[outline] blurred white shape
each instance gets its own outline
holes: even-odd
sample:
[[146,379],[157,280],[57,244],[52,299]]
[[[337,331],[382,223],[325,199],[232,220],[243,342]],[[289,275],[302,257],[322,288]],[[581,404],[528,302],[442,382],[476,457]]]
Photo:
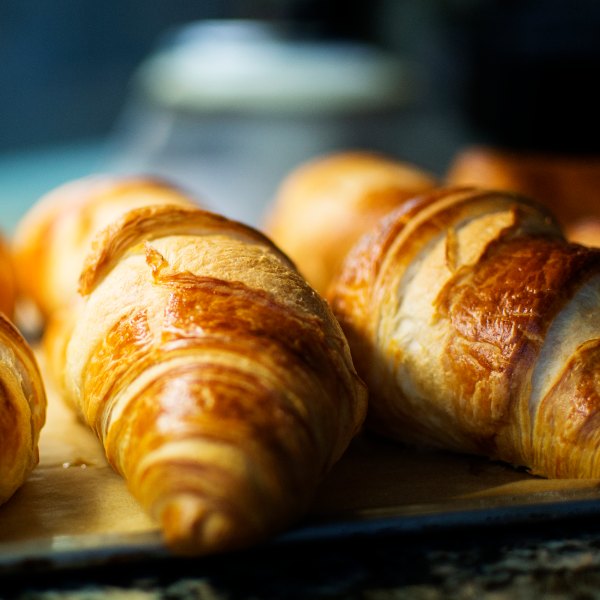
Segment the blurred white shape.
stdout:
[[395,117],[413,98],[415,88],[408,66],[398,58],[368,44],[314,39],[291,34],[285,26],[261,22],[232,20],[191,23],[181,28],[144,61],[134,78],[131,98],[116,129],[114,170],[144,172],[167,177],[188,188],[211,208],[230,217],[258,227],[282,178],[302,162],[325,153],[343,149],[358,148],[392,152],[398,133]]
[[161,49],[144,64],[139,73],[140,84],[149,96],[162,105],[178,109],[254,111],[308,111],[371,110],[396,106],[407,94],[405,65],[395,57],[363,43],[288,38],[277,28],[264,23],[248,21],[209,21],[189,25],[167,46]]

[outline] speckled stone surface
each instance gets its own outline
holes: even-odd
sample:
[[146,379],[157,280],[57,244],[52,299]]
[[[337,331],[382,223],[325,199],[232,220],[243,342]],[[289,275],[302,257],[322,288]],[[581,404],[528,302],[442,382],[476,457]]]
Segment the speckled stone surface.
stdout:
[[177,600],[199,599],[208,600],[342,599],[397,600],[408,598],[434,600],[445,598],[509,600],[575,598],[582,600],[600,598],[600,523],[580,522],[575,523],[550,522],[532,527],[527,526],[443,531],[428,536],[412,535],[375,536],[307,544],[273,545],[228,555],[195,560],[162,560],[150,563],[114,564],[97,569],[35,574],[32,578],[5,579],[1,587],[0,598],[75,600],[107,598]]

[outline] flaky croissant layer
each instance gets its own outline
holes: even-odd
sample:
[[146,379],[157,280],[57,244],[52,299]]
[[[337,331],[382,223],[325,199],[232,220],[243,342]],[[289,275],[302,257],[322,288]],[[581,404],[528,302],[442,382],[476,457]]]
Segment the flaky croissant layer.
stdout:
[[46,397],[43,383],[37,363],[30,346],[16,328],[4,315],[0,314],[0,504],[8,500],[25,481],[38,462],[39,457],[38,448],[39,435],[45,421],[46,407]]
[[518,195],[473,189],[447,188],[418,197],[392,213],[354,248],[331,292],[332,307],[348,337],[357,368],[370,387],[369,425],[386,435],[406,441],[484,455],[528,468],[534,473],[550,477],[600,478],[600,309],[600,251],[569,243],[545,209]]
[[366,406],[366,390],[355,372],[344,335],[325,301],[317,295],[271,242],[252,229],[204,211],[171,206],[132,210],[99,235],[81,277],[81,290],[85,299],[66,348],[65,391],[103,442],[108,460],[126,479],[132,492],[162,525],[168,544],[180,553],[201,554],[252,544],[292,523],[305,511],[319,482],[345,449],[363,422]]

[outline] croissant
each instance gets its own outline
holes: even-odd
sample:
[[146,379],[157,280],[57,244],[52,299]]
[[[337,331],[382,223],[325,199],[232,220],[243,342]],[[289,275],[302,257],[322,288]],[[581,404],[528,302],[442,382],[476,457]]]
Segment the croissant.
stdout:
[[313,291],[280,250],[258,231],[210,212],[175,206],[159,205],[131,210],[108,226],[95,239],[80,278],[81,303],[68,340],[64,360],[64,394],[102,441],[108,461],[125,478],[133,495],[161,525],[167,545],[177,553],[199,555],[255,544],[294,522],[307,509],[317,486],[363,424],[367,390],[356,374],[346,340],[324,299]]
[[0,236],[0,311],[11,319],[14,317],[15,304],[16,298],[16,287],[15,272],[10,248],[3,236]]
[[44,324],[54,312],[67,306],[77,297],[78,279],[84,259],[95,233],[129,209],[156,203],[195,205],[193,200],[171,183],[153,177],[103,174],[85,177],[62,185],[47,194],[34,204],[17,225],[12,241],[12,247],[17,275],[17,284],[21,298],[32,302],[40,314],[40,319]]
[[294,261],[301,272],[316,290],[323,294],[350,248],[362,233],[375,224],[381,216],[409,197],[434,187],[437,183],[434,177],[417,167],[377,153],[362,151],[347,151],[316,158],[300,166],[286,177],[264,219],[264,230]]
[[46,400],[45,390],[35,357],[29,345],[15,326],[4,315],[0,314],[0,504],[8,500],[25,481],[39,461],[38,443],[40,432],[45,422]]
[[600,220],[598,201],[598,190],[600,186],[600,157],[582,157],[502,150],[484,146],[467,147],[457,154],[449,167],[446,179],[447,185],[472,186],[513,191],[542,202],[551,210],[569,240],[588,245],[600,245],[600,237],[597,224]]
[[529,469],[532,473],[551,478],[600,478],[600,348],[600,250],[566,242],[556,221],[544,206],[517,194],[476,189],[446,188],[416,197],[394,211],[354,246],[331,288],[329,300],[348,338],[358,372],[370,389],[368,426],[379,433],[405,442],[482,455]]

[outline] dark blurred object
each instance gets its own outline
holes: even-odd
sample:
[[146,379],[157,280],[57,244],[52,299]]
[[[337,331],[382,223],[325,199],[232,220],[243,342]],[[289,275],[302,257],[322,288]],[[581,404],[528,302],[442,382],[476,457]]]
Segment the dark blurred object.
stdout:
[[470,124],[483,142],[512,149],[570,154],[600,154],[600,122],[598,115],[600,92],[596,79],[600,69],[600,3],[595,0],[568,1],[564,0],[485,0],[478,2],[454,3],[466,5],[454,14],[458,28],[454,31],[464,33],[463,50],[465,70],[464,111]]
[[131,75],[140,63],[156,46],[157,40],[168,31],[185,23],[202,19],[253,18],[287,20],[311,27],[322,36],[370,38],[374,35],[369,15],[377,15],[379,1],[367,5],[357,1],[323,0],[319,2],[300,0],[208,0],[201,2],[182,0],[158,0],[152,3],[141,0],[83,0],[74,3],[69,0],[56,0],[34,3],[17,0],[3,0],[0,4],[0,151],[69,141],[107,134],[127,97]]
[[[159,0],[149,3],[142,0],[82,0],[74,4],[68,0],[32,3],[4,0],[0,6],[0,151],[105,134],[119,113],[129,89],[130,77],[138,65],[156,48],[157,40],[166,32],[187,22],[208,19],[253,19],[291,23],[323,40],[352,40],[377,45],[413,62],[427,92],[420,98],[421,108],[434,108],[432,127],[443,131],[428,145],[433,156],[446,156],[437,148],[454,143],[454,129],[467,125],[477,141],[515,148],[573,153],[595,153],[600,145],[595,111],[600,99],[594,80],[600,66],[600,4],[595,0],[456,0],[346,0],[209,0],[200,3],[183,0]],[[412,159],[430,156],[420,149]],[[399,136],[411,125],[405,123]],[[428,130],[421,137],[433,134]]]
[[75,3],[65,0],[31,3],[14,0],[3,0],[0,6],[0,150],[57,142],[105,134],[121,108],[132,71],[154,45],[157,37],[167,28],[200,16],[214,16],[223,2],[192,3],[181,0],[155,2],[107,0],[83,0]]
[[456,184],[469,184],[510,190],[527,195],[547,205],[560,222],[568,238],[589,245],[600,246],[600,122],[598,115],[600,92],[595,80],[600,70],[600,2],[585,0],[575,3],[564,0],[532,0],[516,1],[482,0],[474,3],[455,3],[453,15],[454,34],[462,33],[461,53],[464,69],[464,81],[460,106],[471,133],[471,142],[479,146],[464,145],[450,162],[447,181]]

